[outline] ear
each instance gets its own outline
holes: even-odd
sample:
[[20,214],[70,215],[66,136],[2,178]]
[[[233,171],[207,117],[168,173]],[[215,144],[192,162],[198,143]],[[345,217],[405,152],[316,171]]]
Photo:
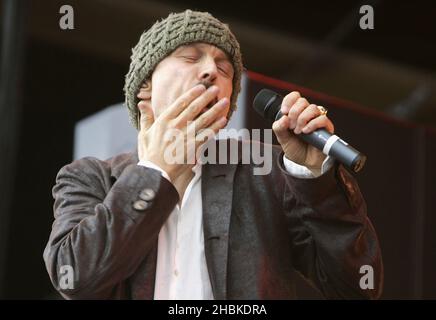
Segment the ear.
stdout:
[[151,84],[151,80],[146,80],[142,85],[137,95],[137,96],[140,100],[144,100],[148,102],[150,102],[151,98],[152,87]]
[[146,80],[142,85],[137,95],[138,99],[140,100],[137,106],[139,111],[138,114],[138,122],[140,126],[140,129],[147,129],[151,126],[154,121],[154,118],[151,103],[151,80]]

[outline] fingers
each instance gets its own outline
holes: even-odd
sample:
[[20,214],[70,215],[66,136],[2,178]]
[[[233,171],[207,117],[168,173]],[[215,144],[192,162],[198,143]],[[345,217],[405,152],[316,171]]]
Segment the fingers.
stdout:
[[224,128],[227,123],[227,118],[225,117],[220,117],[214,121],[211,126],[199,132],[196,137],[196,141],[197,145],[199,145],[203,143],[217,134],[220,129]]
[[193,87],[176,99],[176,101],[167,108],[166,108],[162,114],[161,113],[162,118],[167,119],[167,120],[176,118],[179,114],[185,110],[188,105],[203,93],[207,90],[204,85],[200,84]]
[[305,98],[299,97],[289,111],[288,113],[289,121],[289,126],[290,130],[295,128],[297,124],[297,120],[301,113],[309,106],[309,103]]
[[332,134],[334,133],[334,126],[332,122],[328,119],[326,115],[322,115],[317,117],[310,121],[303,127],[302,132],[306,134],[312,132],[317,129],[322,128],[326,128],[326,130]]
[[334,129],[333,123],[328,118],[326,115],[320,115],[320,111],[316,105],[311,104],[299,115],[297,120],[297,124],[294,130],[294,133],[299,134],[302,132],[305,133],[309,133],[319,128],[326,128],[329,132],[333,133]]
[[180,114],[175,121],[180,125],[185,125],[189,121],[195,119],[200,112],[214,100],[219,92],[219,88],[214,85],[207,89],[204,93],[199,96],[186,107]]
[[281,112],[283,115],[287,115],[290,109],[301,96],[299,92],[297,91],[293,91],[284,97],[281,107]]
[[188,126],[188,130],[194,130],[198,132],[200,130],[205,128],[215,121],[220,115],[224,117],[224,113],[227,108],[229,103],[229,99],[227,98],[222,98],[211,108],[199,116],[195,121],[191,122]]
[[293,130],[295,134],[308,133],[320,128],[325,128],[332,133],[334,132],[334,125],[326,115],[322,115],[316,104],[311,104],[303,97],[297,91],[293,91],[284,97],[281,107],[281,113],[287,116],[276,121],[273,125],[273,128],[279,140],[281,135],[283,139],[287,134],[285,128],[286,124],[288,129]]
[[295,123],[294,133],[299,134],[301,133],[303,127],[311,120],[319,116],[320,112],[315,104],[311,104],[305,108],[298,116]]

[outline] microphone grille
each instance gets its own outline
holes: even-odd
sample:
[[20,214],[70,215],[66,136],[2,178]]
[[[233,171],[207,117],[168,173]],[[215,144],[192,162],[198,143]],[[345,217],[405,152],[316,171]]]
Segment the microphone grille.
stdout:
[[263,117],[272,120],[274,120],[275,114],[274,115],[274,110],[271,110],[272,103],[276,102],[280,102],[280,96],[275,92],[271,90],[267,89],[262,89],[262,90],[258,92],[254,99],[253,104],[254,109]]

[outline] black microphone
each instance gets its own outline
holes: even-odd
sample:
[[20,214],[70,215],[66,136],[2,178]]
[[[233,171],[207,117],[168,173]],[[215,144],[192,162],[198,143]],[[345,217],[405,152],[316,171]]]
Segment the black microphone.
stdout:
[[[355,173],[359,172],[363,167],[366,160],[366,156],[355,149],[337,136],[330,133],[325,129],[318,129],[309,134],[302,133],[297,136],[302,139],[302,140],[320,150],[325,154],[330,156],[336,159]],[[272,121],[275,121],[282,117],[282,113],[280,111],[283,97],[271,90],[263,89],[256,95],[253,104],[254,109],[263,117]]]

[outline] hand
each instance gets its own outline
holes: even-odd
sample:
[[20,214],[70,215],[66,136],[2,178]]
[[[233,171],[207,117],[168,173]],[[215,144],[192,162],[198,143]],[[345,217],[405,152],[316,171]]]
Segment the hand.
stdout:
[[[178,98],[161,113],[157,119],[154,119],[154,114],[152,109],[150,96],[140,90],[138,98],[142,100],[138,103],[138,108],[140,112],[140,130],[138,136],[138,156],[140,160],[147,160],[152,162],[161,168],[166,171],[172,181],[185,172],[192,169],[195,163],[188,163],[188,154],[196,155],[197,150],[211,135],[211,133],[215,134],[227,124],[227,119],[222,116],[223,112],[227,107],[230,99],[226,98],[221,99],[205,112],[199,115],[202,110],[217,97],[219,90],[217,86],[211,86],[206,90],[205,85],[197,85],[186,92]],[[183,152],[175,152],[172,164],[165,160],[165,153],[169,154],[174,150],[174,146],[183,146]],[[168,136],[171,132],[176,132],[180,134]]]
[[272,127],[285,154],[286,158],[301,165],[308,167],[309,169],[320,170],[323,162],[326,157],[321,151],[298,138],[298,135],[302,133],[308,134],[319,128],[324,128],[331,133],[334,134],[334,125],[326,115],[322,115],[316,104],[311,104],[296,91],[294,91],[285,96],[282,103],[281,112],[283,115],[280,119],[274,122]]

